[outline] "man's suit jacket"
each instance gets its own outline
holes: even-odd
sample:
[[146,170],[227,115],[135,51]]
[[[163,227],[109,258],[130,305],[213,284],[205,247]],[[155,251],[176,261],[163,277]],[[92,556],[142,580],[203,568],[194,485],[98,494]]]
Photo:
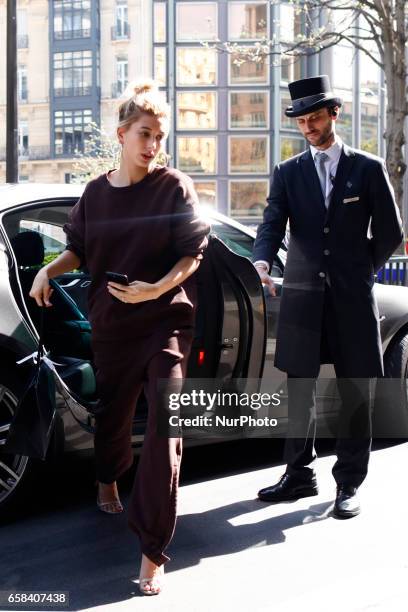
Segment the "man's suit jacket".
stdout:
[[401,220],[384,162],[381,158],[343,145],[328,209],[326,207],[312,156],[309,150],[280,164],[275,169],[263,221],[259,227],[253,253],[253,260],[266,260],[271,264],[281,244],[288,219],[290,224],[290,240],[284,276],[278,327],[275,363],[279,369],[303,377],[317,377],[321,361],[321,334],[326,282],[329,281],[334,307],[333,333],[336,337],[336,358],[345,364],[347,376],[362,377],[375,377],[383,374],[383,368],[378,309],[373,292],[374,274],[380,269],[402,241],[403,237]]

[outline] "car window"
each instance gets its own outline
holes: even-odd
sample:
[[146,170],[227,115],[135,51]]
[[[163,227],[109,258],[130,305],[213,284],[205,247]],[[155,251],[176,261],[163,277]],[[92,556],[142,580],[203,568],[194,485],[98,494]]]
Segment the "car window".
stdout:
[[[248,259],[252,258],[254,239],[238,229],[232,226],[225,224],[218,220],[213,219],[211,220],[212,232],[235,253],[241,256],[247,257]],[[276,277],[282,277],[283,273],[282,265],[280,264],[278,260],[275,260],[271,272],[271,276]],[[283,263],[286,261],[286,252],[281,249],[279,251],[279,257]]]

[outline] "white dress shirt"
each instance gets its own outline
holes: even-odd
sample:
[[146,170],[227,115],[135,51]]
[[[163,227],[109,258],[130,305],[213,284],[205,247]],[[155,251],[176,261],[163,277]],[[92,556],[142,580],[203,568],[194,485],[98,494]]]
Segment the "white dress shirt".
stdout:
[[[340,137],[336,133],[335,141],[328,149],[322,150],[310,145],[310,151],[313,159],[315,162],[315,157],[318,152],[323,152],[327,155],[329,159],[325,161],[326,173],[326,191],[325,195],[327,199],[330,195],[333,188],[333,184],[341,154],[343,146],[343,143]],[[264,260],[258,260],[253,264],[264,264],[267,268],[268,274],[270,270],[270,264]]]

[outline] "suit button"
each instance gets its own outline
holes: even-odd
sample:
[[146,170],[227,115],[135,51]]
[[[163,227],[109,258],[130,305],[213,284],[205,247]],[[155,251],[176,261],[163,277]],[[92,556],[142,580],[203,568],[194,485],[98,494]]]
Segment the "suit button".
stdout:
[[319,277],[324,278],[326,277],[324,276],[326,276],[324,272],[319,272]]
[[325,256],[326,256],[330,255],[330,251],[327,249],[326,248],[323,252]]
[[325,234],[328,234],[330,230],[330,228],[328,227],[324,227],[324,230],[323,230]]

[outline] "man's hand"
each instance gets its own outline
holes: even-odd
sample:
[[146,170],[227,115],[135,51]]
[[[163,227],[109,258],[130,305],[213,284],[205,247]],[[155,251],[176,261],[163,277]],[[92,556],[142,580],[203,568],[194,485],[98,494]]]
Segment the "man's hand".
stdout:
[[154,284],[138,281],[132,281],[129,285],[125,285],[109,281],[107,288],[109,293],[123,302],[132,304],[157,299],[161,294],[160,289]]
[[271,277],[268,273],[266,266],[262,263],[258,263],[254,266],[259,275],[262,284],[267,286],[270,294],[274,297],[276,297],[276,290],[275,285]]

